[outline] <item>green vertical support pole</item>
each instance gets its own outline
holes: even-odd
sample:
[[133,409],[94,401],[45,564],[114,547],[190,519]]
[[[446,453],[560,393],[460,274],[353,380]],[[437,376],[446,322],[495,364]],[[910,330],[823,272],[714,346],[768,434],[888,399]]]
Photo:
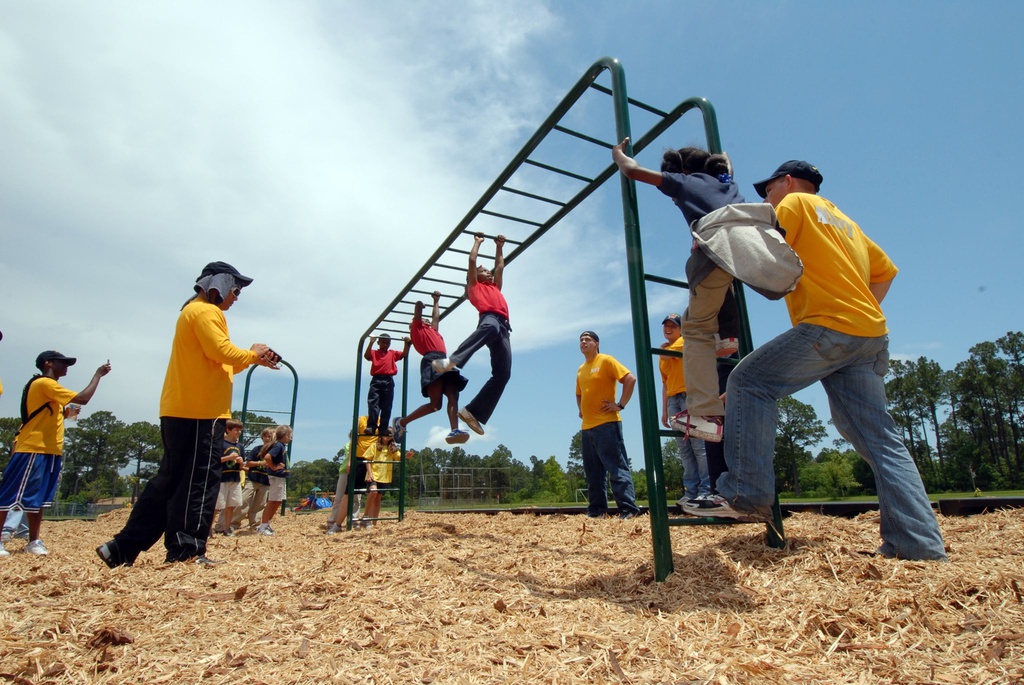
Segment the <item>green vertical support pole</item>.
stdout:
[[[398,506],[398,515],[399,521],[404,520],[406,481],[405,434],[403,434],[402,438],[399,442],[400,449]],[[403,368],[402,377],[402,390],[401,417],[406,416],[408,411],[407,407],[409,371],[408,355],[402,361]]]
[[[299,383],[296,371],[292,365],[284,360],[279,363],[291,372],[293,378],[293,382],[291,402],[289,413],[288,425],[294,428],[297,402],[298,383]],[[252,373],[258,368],[258,365],[254,365],[249,368],[246,377],[243,398],[243,403],[241,417],[243,425],[243,434],[245,429],[245,420],[247,412],[249,391]],[[292,443],[289,443],[287,450],[287,463],[289,467],[291,463]],[[286,507],[283,502],[280,512],[283,517]]]
[[357,448],[359,435],[358,422],[360,411],[361,376],[363,367],[364,339],[360,339],[357,348],[356,365],[354,377],[354,394],[353,411],[351,428],[350,453],[349,457],[350,461],[349,477],[347,481],[348,495],[346,517],[346,529],[350,531],[353,525],[352,516],[354,510],[355,486],[353,475],[355,471],[355,452]]
[[[634,181],[620,174],[629,288],[634,340],[638,392],[633,395],[639,399],[648,493],[649,511],[654,559],[655,580],[662,581],[674,570],[669,531],[659,430],[660,410],[658,406],[651,354],[652,344],[650,339],[645,274],[643,262],[636,186]],[[618,142],[631,135],[624,71],[616,59],[609,67],[612,78],[613,99]],[[632,157],[632,140],[625,151]]]

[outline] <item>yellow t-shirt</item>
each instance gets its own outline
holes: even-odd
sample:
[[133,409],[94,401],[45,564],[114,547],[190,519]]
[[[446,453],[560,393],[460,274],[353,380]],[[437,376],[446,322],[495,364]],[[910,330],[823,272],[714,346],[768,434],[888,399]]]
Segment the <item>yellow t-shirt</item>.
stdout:
[[[677,357],[659,356],[659,368],[662,380],[668,396],[678,395],[686,392],[683,360]],[[669,344],[665,349],[677,352],[683,352],[684,340],[681,335],[677,340]]]
[[229,339],[227,323],[222,310],[215,305],[195,298],[185,306],[178,318],[169,362],[161,395],[160,416],[195,419],[231,418],[233,375],[257,362],[256,352],[235,347]]
[[[366,435],[364,432],[368,424],[368,415],[360,415],[357,424],[358,435],[355,444],[354,452],[356,457],[365,458],[365,454],[370,445],[375,444],[377,440],[378,436],[374,435]],[[349,453],[352,454],[352,443],[350,443],[350,448]]]
[[576,394],[580,399],[580,407],[582,415],[582,429],[586,430],[607,423],[621,420],[618,412],[602,413],[601,408],[603,400],[616,401],[616,386],[619,381],[631,372],[615,359],[609,355],[598,353],[592,362],[585,361],[578,369],[576,384]]
[[393,462],[399,459],[401,455],[400,450],[390,450],[386,447],[382,447],[375,439],[373,444],[369,446],[363,456],[369,462],[368,466],[371,470],[373,480],[378,483],[391,483],[393,479]]
[[30,414],[45,404],[49,407],[41,411],[22,428],[16,440],[14,451],[18,452],[62,455],[64,436],[64,422],[63,409],[78,393],[63,387],[56,380],[46,377],[42,377],[33,382],[29,388],[26,410]]
[[899,271],[885,253],[863,233],[859,226],[840,211],[833,203],[819,196],[805,193],[791,193],[784,198],[776,209],[779,223],[786,231],[786,240],[800,257],[804,266],[804,273],[793,292],[785,297],[792,324],[809,323],[850,335],[862,337],[878,337],[887,334],[886,320],[880,306],[869,290],[869,284],[890,281]]

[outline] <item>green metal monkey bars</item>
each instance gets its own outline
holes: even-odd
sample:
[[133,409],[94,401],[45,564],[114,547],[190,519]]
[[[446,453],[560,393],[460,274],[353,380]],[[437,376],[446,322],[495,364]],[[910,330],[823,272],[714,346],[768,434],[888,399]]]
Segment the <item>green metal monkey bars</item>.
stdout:
[[[632,141],[626,153],[632,155],[647,147],[691,109],[701,113],[708,150],[722,152],[713,105],[703,98],[689,98],[667,112],[627,97],[625,72],[617,59],[606,57],[594,62],[422,267],[361,336],[356,355],[352,433],[356,436],[360,411],[364,345],[371,336],[385,332],[406,335],[413,317],[412,307],[417,299],[426,299],[436,290],[441,292],[441,320],[465,300],[466,260],[474,233],[491,238],[501,233],[506,236],[506,267],[617,172],[617,166],[609,163],[611,147],[627,137]],[[687,289],[684,281],[644,273],[636,184],[621,174],[620,179],[638,386],[656,580],[664,580],[673,569],[669,526],[674,525],[727,525],[731,523],[715,519],[668,518],[660,439],[679,434],[660,429],[659,387],[655,381],[652,359],[664,351],[652,345],[646,291],[648,282]],[[614,113],[615,137],[611,142],[576,129],[586,107],[610,101]],[[655,125],[633,142],[630,121],[631,107],[656,117]],[[742,321],[741,354],[748,354],[752,347],[743,290],[737,283],[737,299]],[[767,525],[768,544],[778,547],[783,545],[781,518],[776,504],[774,525]],[[399,519],[404,515],[404,459],[399,466]],[[408,364],[403,359],[402,415],[407,413]],[[611,81],[610,88],[595,82],[607,71]],[[551,149],[561,162],[556,164],[543,155]]]

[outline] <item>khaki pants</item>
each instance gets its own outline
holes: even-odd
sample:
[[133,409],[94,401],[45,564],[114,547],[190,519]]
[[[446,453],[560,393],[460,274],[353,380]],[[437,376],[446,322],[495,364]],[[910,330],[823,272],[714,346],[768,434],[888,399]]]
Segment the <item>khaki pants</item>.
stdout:
[[681,333],[684,339],[684,371],[687,399],[687,408],[691,416],[724,416],[726,411],[720,398],[715,335],[718,331],[718,315],[734,278],[720,268],[716,268],[696,286],[691,286],[688,306],[682,317]]

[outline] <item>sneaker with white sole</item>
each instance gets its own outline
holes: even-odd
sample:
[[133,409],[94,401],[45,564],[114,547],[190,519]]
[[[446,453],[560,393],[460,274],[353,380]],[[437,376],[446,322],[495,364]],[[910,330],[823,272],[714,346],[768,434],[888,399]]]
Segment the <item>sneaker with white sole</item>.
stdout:
[[726,498],[713,494],[704,497],[703,499],[699,498],[686,502],[682,507],[685,512],[694,516],[728,519],[744,522],[765,522],[771,519],[770,515],[757,512],[745,512],[734,509]]
[[260,524],[256,529],[256,533],[260,535],[270,536],[274,535],[274,532],[268,524]]
[[5,548],[2,542],[0,542],[0,557],[10,556],[10,554]]
[[40,556],[44,556],[48,555],[48,550],[43,543],[41,539],[36,539],[29,542],[24,551],[28,553]]
[[446,443],[451,444],[462,444],[468,441],[471,435],[466,431],[455,429],[448,434],[445,439]]
[[739,351],[739,342],[736,337],[719,338],[718,334],[715,334],[716,348],[716,356],[721,357],[726,357],[731,356]]
[[687,416],[686,432],[689,437],[700,439],[710,442],[721,442],[723,438],[723,431],[724,417],[718,416],[709,416],[705,417],[695,416]]
[[399,442],[402,438],[406,430],[406,429],[400,422],[402,417],[397,417],[392,421],[393,433],[393,437],[396,442]]
[[0,543],[5,543],[10,542],[13,538],[13,534],[9,529],[4,529],[0,535]]
[[344,528],[335,524],[331,524],[327,529],[325,534],[332,535],[343,532]]
[[455,368],[455,364],[447,357],[446,358],[436,359],[431,362],[432,367],[436,373],[443,375]]
[[458,417],[468,425],[471,430],[480,435],[484,435],[484,430],[479,422],[466,407],[458,409]]

